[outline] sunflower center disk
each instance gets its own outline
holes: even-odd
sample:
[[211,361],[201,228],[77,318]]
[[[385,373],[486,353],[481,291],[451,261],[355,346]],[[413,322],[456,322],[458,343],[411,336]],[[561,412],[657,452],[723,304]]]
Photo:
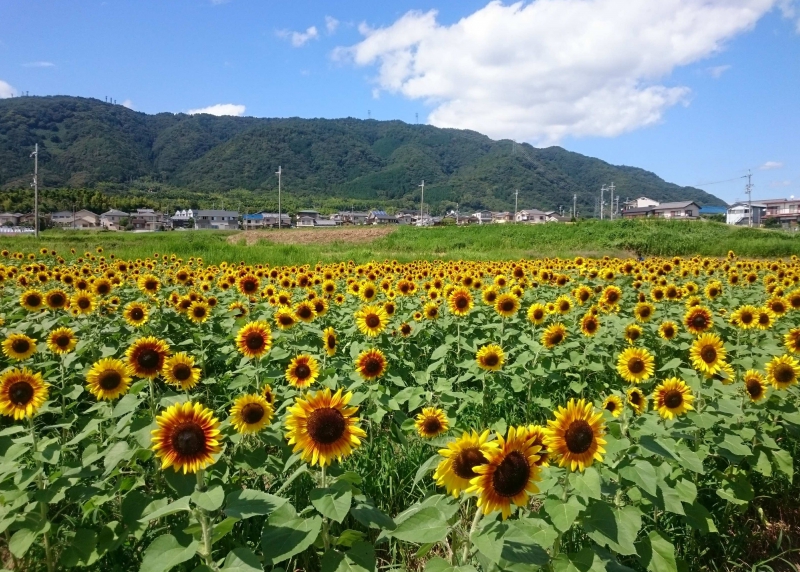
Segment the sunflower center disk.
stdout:
[[794,376],[795,377],[793,368],[785,364],[781,364],[776,367],[773,374],[776,380],[781,383],[789,383],[794,380]]
[[171,441],[172,447],[182,456],[191,456],[196,455],[204,451],[206,443],[205,433],[202,428],[196,422],[189,422],[178,427],[173,433]]
[[436,434],[440,432],[442,428],[442,425],[439,419],[434,417],[429,417],[424,420],[423,424],[423,428],[426,434]]
[[701,352],[701,357],[705,363],[711,364],[716,360],[717,354],[716,350],[712,347],[705,347]]
[[330,349],[334,349],[336,346],[336,340],[333,336],[329,336],[327,340],[327,347]]
[[514,306],[513,302],[509,301],[505,301],[502,305],[502,308],[504,312],[509,312],[513,310]]
[[247,335],[246,340],[246,345],[248,349],[253,350],[258,350],[264,346],[264,341],[262,336],[258,332],[254,332]]
[[706,320],[704,316],[700,315],[696,315],[692,320],[692,325],[696,328],[701,329],[699,328],[704,328],[706,325]]
[[529,480],[531,470],[527,459],[520,451],[511,451],[498,466],[493,474],[492,485],[495,492],[499,495],[505,497],[514,497],[523,491]]
[[173,369],[173,376],[179,381],[185,381],[191,377],[192,372],[191,367],[185,364],[177,364]]
[[257,403],[248,403],[242,408],[241,415],[244,420],[247,424],[253,424],[257,423],[263,419],[265,412],[263,406]]
[[480,449],[476,447],[471,447],[461,451],[455,458],[453,462],[453,470],[456,475],[463,479],[471,479],[477,476],[473,469],[477,466],[484,465],[487,461]]
[[34,394],[34,389],[28,382],[20,381],[13,384],[8,390],[9,400],[14,404],[19,406],[26,405],[30,402]]
[[761,395],[763,390],[760,384],[756,381],[751,381],[747,384],[746,388],[750,396],[755,398]]
[[371,314],[367,316],[365,321],[367,326],[370,328],[377,328],[380,324],[380,319],[377,315],[373,314]]
[[639,374],[645,370],[645,366],[644,362],[641,358],[635,357],[630,360],[628,364],[629,371],[633,374]]
[[499,357],[497,354],[491,353],[485,357],[485,362],[487,366],[492,367],[496,366],[499,362]]
[[41,300],[38,296],[32,295],[28,297],[27,302],[29,306],[35,307],[39,306],[41,304]]
[[114,371],[108,371],[101,376],[99,380],[99,385],[105,390],[111,390],[116,389],[120,385],[122,381],[122,377],[118,372]]
[[27,340],[23,339],[17,339],[12,342],[11,346],[14,352],[22,354],[27,352],[30,348],[30,344]]
[[458,297],[455,301],[455,306],[460,310],[461,310],[465,309],[468,305],[468,300],[464,297]]
[[298,379],[303,380],[309,377],[311,373],[311,369],[307,364],[301,363],[296,366],[294,373]]
[[344,418],[340,411],[330,408],[321,408],[312,412],[307,421],[307,427],[309,435],[314,442],[318,444],[327,445],[334,443],[341,438],[345,431],[346,423]]
[[557,332],[558,333],[554,333],[551,337],[551,343],[554,345],[558,344],[562,341],[563,337],[562,334]]
[[565,433],[564,437],[567,447],[571,453],[580,454],[589,450],[594,440],[594,434],[592,429],[588,422],[582,419],[580,419],[572,422]]
[[90,300],[87,298],[82,298],[78,300],[78,305],[81,309],[85,309],[89,307],[90,305]]
[[132,319],[138,321],[143,319],[144,318],[144,314],[143,310],[139,308],[136,308],[131,311],[130,315]]
[[375,375],[381,372],[382,366],[381,361],[374,357],[366,360],[364,367],[365,372],[370,375]]
[[153,369],[157,367],[159,362],[159,353],[152,349],[145,349],[140,353],[138,360],[139,365],[145,368],[149,369]]
[[50,301],[52,305],[56,306],[60,306],[64,304],[64,297],[59,294],[55,294],[51,296]]
[[70,342],[70,338],[69,337],[65,335],[60,335],[62,336],[57,337],[55,341],[56,345],[62,348],[66,347],[68,346]]
[[673,409],[679,407],[683,402],[683,395],[680,391],[676,390],[669,390],[664,396],[664,403],[667,408]]

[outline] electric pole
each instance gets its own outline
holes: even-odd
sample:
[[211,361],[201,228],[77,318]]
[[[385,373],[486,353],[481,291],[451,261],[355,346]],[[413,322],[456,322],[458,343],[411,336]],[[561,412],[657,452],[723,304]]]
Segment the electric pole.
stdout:
[[609,188],[611,194],[610,205],[610,220],[613,220],[614,212],[614,193],[615,187],[613,181],[612,182]]
[[456,223],[458,227],[459,221],[459,203],[457,203],[456,208]]
[[575,193],[573,196],[573,214],[572,218],[576,220],[577,220],[576,213],[576,204],[577,196]]
[[282,219],[281,206],[281,178],[282,170],[280,165],[278,170],[276,173],[278,176],[278,182],[279,186],[278,191],[278,225],[279,231],[281,228]]
[[607,188],[604,184],[601,188],[600,201],[600,220],[603,220],[604,216],[603,217],[604,203],[604,193],[606,189]]
[[418,186],[421,187],[421,195],[420,212],[420,216],[419,225],[421,228],[424,224],[423,212],[424,196],[424,180],[422,180],[421,185]]
[[514,219],[514,223],[518,222],[517,221],[518,203],[518,195],[519,191],[517,188],[515,191],[515,206]]
[[[32,185],[34,188],[34,219],[35,237],[39,239],[39,223],[38,200],[38,143],[36,143],[34,152],[30,154],[35,160],[33,181]],[[73,224],[74,222],[74,214],[73,216]]]
[[752,175],[749,169],[747,176],[748,182],[746,186],[746,191],[748,195],[749,215],[749,227],[752,227],[753,221],[752,196],[752,190],[753,184],[752,186],[751,179]]

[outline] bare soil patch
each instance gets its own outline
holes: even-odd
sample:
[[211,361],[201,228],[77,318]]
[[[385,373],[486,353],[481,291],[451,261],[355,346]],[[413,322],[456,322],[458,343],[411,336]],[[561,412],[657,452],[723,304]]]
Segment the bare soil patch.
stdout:
[[385,226],[372,226],[368,227],[350,227],[330,229],[318,229],[252,230],[240,232],[229,236],[227,240],[232,244],[236,244],[244,239],[248,245],[254,244],[260,241],[285,244],[329,244],[335,242],[357,244],[367,243],[390,234],[396,228]]

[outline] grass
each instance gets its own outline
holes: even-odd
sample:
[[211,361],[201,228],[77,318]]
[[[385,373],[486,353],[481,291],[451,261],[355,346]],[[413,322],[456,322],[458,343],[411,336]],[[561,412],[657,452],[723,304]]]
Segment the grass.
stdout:
[[[371,260],[394,259],[405,261],[416,259],[470,259],[474,260],[585,256],[684,255],[723,256],[731,249],[745,257],[779,257],[800,254],[800,236],[780,231],[732,227],[721,223],[689,221],[584,221],[574,224],[522,225],[497,225],[428,228],[400,227],[387,236],[359,244],[336,241],[309,245],[284,244],[268,241],[277,231],[264,232],[265,239],[251,245],[228,238],[236,232],[198,231],[149,233],[124,233],[47,230],[38,241],[30,236],[0,237],[0,248],[30,252],[43,247],[60,251],[71,248],[81,252],[100,246],[122,258],[145,258],[156,253],[175,253],[184,258],[201,256],[207,263],[216,264],[223,261],[278,265],[309,264],[350,260],[360,263]],[[283,230],[289,236],[294,230]]]

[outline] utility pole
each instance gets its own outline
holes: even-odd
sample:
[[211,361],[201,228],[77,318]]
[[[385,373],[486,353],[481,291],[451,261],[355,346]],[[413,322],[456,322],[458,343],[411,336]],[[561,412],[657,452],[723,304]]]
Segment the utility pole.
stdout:
[[600,201],[600,220],[603,220],[604,216],[603,212],[604,210],[604,194],[606,190],[606,186],[604,184],[601,188]]
[[456,221],[457,227],[459,224],[459,203],[457,203],[456,208]]
[[576,220],[577,220],[576,211],[576,206],[577,196],[575,193],[573,196],[573,213],[572,218]]
[[424,223],[423,215],[424,193],[424,180],[422,180],[421,185],[418,186],[421,187],[421,196],[420,211],[420,215],[419,226],[422,227]]
[[752,190],[753,184],[752,186],[751,179],[752,175],[749,169],[747,176],[748,181],[746,187],[746,191],[748,195],[749,215],[749,227],[752,227],[753,223],[752,197]]
[[280,165],[276,173],[278,176],[278,182],[279,186],[278,191],[278,225],[279,231],[281,228],[282,219],[281,206],[281,179],[282,169]]
[[[39,239],[39,221],[38,198],[38,143],[36,143],[34,152],[30,155],[35,158],[34,174],[32,186],[34,187],[34,219],[35,237]],[[74,222],[74,215],[73,217],[73,224]]]
[[517,221],[518,203],[518,195],[519,191],[517,188],[515,191],[515,205],[514,220],[515,225]]
[[611,194],[610,205],[610,220],[613,220],[614,212],[614,193],[615,187],[613,181],[612,182],[609,188]]

